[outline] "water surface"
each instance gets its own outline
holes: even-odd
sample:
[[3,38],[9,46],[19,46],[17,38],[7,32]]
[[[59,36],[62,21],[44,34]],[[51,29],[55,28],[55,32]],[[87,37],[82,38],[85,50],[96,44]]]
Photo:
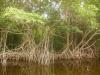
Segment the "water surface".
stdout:
[[45,66],[34,63],[22,62],[7,62],[7,65],[4,65],[0,64],[0,75],[100,75],[100,61],[98,60],[70,60],[66,61],[56,61],[55,63],[48,66],[47,65]]

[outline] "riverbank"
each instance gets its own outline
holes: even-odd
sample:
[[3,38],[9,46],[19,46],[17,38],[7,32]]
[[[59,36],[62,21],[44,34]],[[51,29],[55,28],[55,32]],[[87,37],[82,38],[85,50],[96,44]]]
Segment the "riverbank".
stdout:
[[95,59],[99,58],[99,53],[96,51],[92,51],[86,52],[82,51],[84,52],[80,51],[76,50],[78,51],[64,51],[60,53],[53,53],[48,51],[44,51],[40,52],[39,50],[37,51],[33,51],[35,50],[28,52],[10,52],[0,53],[0,58],[1,62],[4,60],[9,61],[7,60],[19,61],[23,61],[36,62],[40,64],[48,64],[52,63],[57,60],[61,60],[76,59],[94,59],[95,57]]

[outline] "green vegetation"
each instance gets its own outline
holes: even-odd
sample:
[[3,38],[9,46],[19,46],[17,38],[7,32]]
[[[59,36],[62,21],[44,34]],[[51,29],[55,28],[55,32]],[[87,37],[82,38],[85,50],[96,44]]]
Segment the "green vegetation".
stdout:
[[94,58],[99,57],[100,45],[100,28],[100,4],[99,0],[38,0],[40,1],[34,0],[28,0],[30,1],[24,0],[25,1],[21,0],[1,0],[0,3],[0,50],[1,54],[0,57],[1,59],[7,57],[9,57],[5,59],[13,59],[19,60],[19,56],[21,60],[32,60],[44,64],[51,62],[51,60],[62,59],[74,59],[79,58],[77,59],[86,58]]

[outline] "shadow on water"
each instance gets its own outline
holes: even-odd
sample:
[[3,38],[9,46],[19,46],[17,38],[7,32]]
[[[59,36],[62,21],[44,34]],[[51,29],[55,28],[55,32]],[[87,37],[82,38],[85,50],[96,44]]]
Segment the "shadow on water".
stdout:
[[100,75],[100,60],[92,60],[88,59],[90,60],[73,60],[63,61],[65,60],[59,61],[55,61],[55,63],[53,64],[47,65],[49,66],[45,65],[47,66],[37,64],[35,63],[18,62],[7,62],[7,65],[4,65],[0,64],[0,75]]

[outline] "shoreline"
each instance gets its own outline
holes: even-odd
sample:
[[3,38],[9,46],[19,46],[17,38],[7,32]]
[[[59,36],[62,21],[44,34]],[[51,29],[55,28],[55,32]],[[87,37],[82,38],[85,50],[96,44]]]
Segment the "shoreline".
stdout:
[[66,53],[66,54],[62,52],[62,53],[57,54],[49,52],[48,54],[47,50],[45,54],[43,53],[37,54],[39,53],[34,54],[36,53],[30,54],[32,52],[10,52],[0,53],[0,60],[3,61],[3,60],[10,61],[8,60],[15,61],[23,61],[36,62],[40,64],[45,64],[43,65],[53,63],[54,61],[59,60],[74,60],[78,59],[76,60],[87,59],[98,59],[99,57],[99,55],[97,54],[90,54],[92,53],[84,54],[86,53],[82,54],[83,53],[79,54],[74,55],[76,54],[75,53],[71,55],[70,53]]

